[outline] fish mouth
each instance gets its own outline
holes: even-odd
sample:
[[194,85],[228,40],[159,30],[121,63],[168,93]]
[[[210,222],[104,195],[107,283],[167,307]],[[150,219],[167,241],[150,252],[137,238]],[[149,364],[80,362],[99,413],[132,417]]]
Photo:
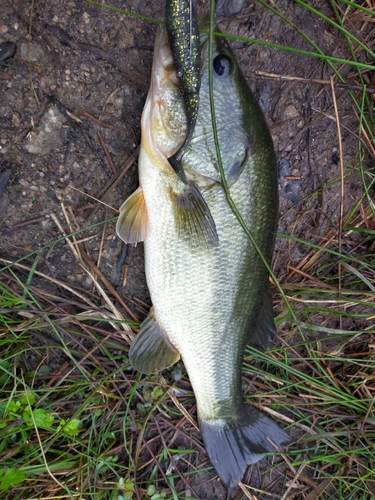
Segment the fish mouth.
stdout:
[[180,95],[179,82],[177,77],[165,26],[160,26],[157,32],[154,49],[154,58],[152,70],[150,87],[141,119],[142,139],[142,144],[156,165],[165,172],[170,174],[174,172],[168,161],[168,157],[174,154],[184,139],[186,131],[186,118],[184,114],[183,105]]
[[156,37],[154,49],[154,59],[151,79],[152,83],[156,77],[159,77],[161,82],[169,81],[177,87],[179,86],[179,81],[176,75],[172,53],[169,44],[166,30],[164,26],[159,26]]

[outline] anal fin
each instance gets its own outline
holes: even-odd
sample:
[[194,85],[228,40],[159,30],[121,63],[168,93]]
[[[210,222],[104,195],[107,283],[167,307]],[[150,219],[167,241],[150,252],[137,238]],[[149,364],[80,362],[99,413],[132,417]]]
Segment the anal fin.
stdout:
[[218,245],[218,237],[215,223],[209,208],[200,191],[196,183],[190,180],[181,193],[176,193],[171,190],[170,195],[173,204],[175,223],[179,236],[186,239],[190,244],[202,247],[214,247]]
[[153,310],[152,308],[149,314],[142,324],[140,330],[136,336],[129,350],[129,356],[132,367],[141,373],[150,374],[155,373],[171,366],[179,360],[180,354],[170,341],[167,335],[155,319]]
[[147,231],[147,211],[143,191],[140,186],[136,191],[126,199],[120,209],[120,214],[116,226],[116,231],[119,237],[126,243],[137,243],[145,239]]

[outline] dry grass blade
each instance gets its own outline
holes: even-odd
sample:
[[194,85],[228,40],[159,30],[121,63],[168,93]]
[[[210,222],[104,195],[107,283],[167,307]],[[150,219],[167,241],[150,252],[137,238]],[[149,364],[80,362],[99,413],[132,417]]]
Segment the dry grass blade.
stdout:
[[258,498],[250,493],[247,488],[245,484],[244,484],[240,481],[238,484],[243,493],[244,493],[245,497],[249,499],[250,500],[258,500]]
[[295,473],[294,477],[293,478],[290,482],[287,489],[284,494],[281,498],[280,500],[286,500],[290,497],[288,497],[289,494],[295,486],[300,476],[306,465],[306,464],[307,463],[303,462]]
[[[116,319],[122,321],[122,326],[124,331],[128,332],[132,331],[130,327],[125,323],[122,315],[115,306],[103,288],[99,283],[96,275],[92,271],[85,263],[84,259],[82,256],[82,252],[79,246],[75,241],[71,242],[57,218],[54,214],[50,214],[58,227],[60,231],[66,238],[68,244],[77,261],[85,272],[89,275],[98,291],[105,301],[107,305],[108,309],[112,311]],[[65,209],[65,207],[62,203],[62,210],[65,216],[67,222],[70,227],[71,233],[74,233],[71,227],[69,218]],[[125,340],[130,344],[132,340],[129,336],[124,334]],[[75,238],[73,235],[73,239]]]
[[[36,270],[35,269],[34,273],[44,279],[51,282],[64,289],[76,296],[84,302],[91,308],[95,308],[95,304],[87,298],[84,294],[79,292],[78,290],[64,282],[56,279],[51,276]],[[29,271],[31,270],[30,266],[27,266],[23,264],[18,263],[14,263],[14,262],[10,260],[4,259],[0,257],[0,262],[6,265],[11,265],[17,268]]]

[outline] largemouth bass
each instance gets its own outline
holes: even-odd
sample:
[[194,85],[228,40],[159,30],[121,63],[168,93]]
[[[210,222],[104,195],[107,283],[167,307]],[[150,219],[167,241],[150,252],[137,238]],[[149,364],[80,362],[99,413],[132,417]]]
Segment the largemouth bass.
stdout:
[[172,53],[176,76],[179,82],[186,112],[187,128],[185,138],[179,148],[168,160],[180,178],[186,184],[187,182],[185,173],[182,167],[182,158],[193,135],[198,113],[199,101],[199,94],[201,77],[200,72],[200,37],[198,23],[192,0],[166,0],[166,26],[170,48]]
[[[160,28],[156,40],[151,85],[142,117],[142,137],[139,161],[139,188],[121,207],[117,228],[119,236],[126,242],[144,241],[146,275],[153,306],[131,346],[129,355],[132,366],[143,373],[154,373],[172,365],[181,357],[185,365],[196,397],[199,422],[208,455],[216,471],[227,486],[233,487],[242,479],[247,466],[260,460],[263,454],[275,450],[269,439],[279,447],[290,438],[275,422],[256,409],[244,403],[242,391],[242,364],[245,347],[249,344],[262,349],[270,347],[275,331],[268,271],[227,203],[218,168],[210,108],[208,70],[209,64],[207,35],[202,38],[200,103],[195,130],[182,162],[188,181],[188,187],[175,174],[168,161],[171,154],[178,149],[185,137],[187,122],[181,95],[171,76],[173,61],[165,30]],[[213,85],[218,135],[224,170],[232,197],[251,231],[261,251],[269,263],[272,257],[278,213],[278,197],[276,163],[272,140],[263,115],[244,78],[234,55],[225,39],[217,36],[214,40]],[[198,202],[200,196],[207,206],[203,209]]]

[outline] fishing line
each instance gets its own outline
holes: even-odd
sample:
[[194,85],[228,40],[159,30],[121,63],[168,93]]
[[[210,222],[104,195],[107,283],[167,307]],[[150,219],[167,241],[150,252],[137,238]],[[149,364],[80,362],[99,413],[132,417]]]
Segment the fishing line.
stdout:
[[215,4],[215,0],[210,0],[210,19],[208,37],[208,58],[209,62],[208,67],[210,105],[214,139],[217,156],[218,164],[222,185],[228,204],[262,261],[269,273],[279,291],[296,326],[304,341],[306,340],[304,335],[297,323],[298,323],[296,316],[283,290],[270,265],[257,244],[251,232],[244,221],[231,196],[228,184],[225,175],[221,154],[218,136],[215,110],[213,84],[213,44],[214,26]]

